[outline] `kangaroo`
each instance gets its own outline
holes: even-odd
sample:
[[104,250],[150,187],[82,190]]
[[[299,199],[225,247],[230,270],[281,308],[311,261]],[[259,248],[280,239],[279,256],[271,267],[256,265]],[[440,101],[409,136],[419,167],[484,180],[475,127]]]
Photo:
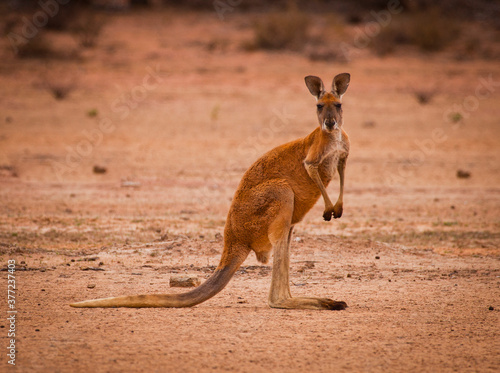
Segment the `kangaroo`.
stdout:
[[[224,231],[224,246],[220,263],[210,278],[198,287],[186,293],[176,294],[157,294],[125,296],[84,301],[71,304],[72,307],[191,307],[207,300],[221,291],[227,284],[251,251],[255,252],[258,262],[267,263],[274,249],[271,286],[268,301],[270,307],[290,309],[317,309],[342,310],[347,307],[347,303],[326,298],[292,297],[289,285],[289,248],[294,225],[300,222],[322,195],[325,206],[323,218],[328,221],[342,217],[343,207],[344,175],[349,149],[349,139],[342,127],[343,121],[341,100],[350,82],[350,74],[342,73],[334,77],[330,93],[325,90],[322,80],[315,76],[305,76],[305,83],[311,94],[316,97],[319,126],[306,137],[277,147],[258,159],[245,173],[234,196],[227,218]],[[339,174],[340,190],[338,199],[334,205],[325,190],[335,173],[335,167]]]

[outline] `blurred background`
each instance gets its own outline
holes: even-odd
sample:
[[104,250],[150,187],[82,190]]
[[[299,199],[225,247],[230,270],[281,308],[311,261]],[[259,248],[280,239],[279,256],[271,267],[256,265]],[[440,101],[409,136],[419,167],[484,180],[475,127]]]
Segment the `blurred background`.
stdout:
[[[278,145],[306,135],[316,128],[315,102],[302,81],[305,75],[319,75],[328,87],[336,73],[350,72],[353,80],[344,98],[345,129],[351,137],[351,152],[347,170],[345,215],[337,225],[321,222],[321,207],[319,203],[302,228],[306,232],[358,235],[407,244],[476,249],[498,247],[499,215],[500,64],[500,1],[488,0],[452,0],[436,2],[427,0],[299,1],[275,1],[217,0],[213,1],[53,0],[29,1],[0,1],[0,191],[1,241],[9,245],[96,246],[104,241],[123,242],[128,238],[148,241],[169,231],[215,235],[223,231],[225,215],[242,174],[261,154]],[[338,194],[338,179],[329,186],[331,196]],[[69,224],[77,234],[67,232]],[[91,223],[97,216],[101,224]]]

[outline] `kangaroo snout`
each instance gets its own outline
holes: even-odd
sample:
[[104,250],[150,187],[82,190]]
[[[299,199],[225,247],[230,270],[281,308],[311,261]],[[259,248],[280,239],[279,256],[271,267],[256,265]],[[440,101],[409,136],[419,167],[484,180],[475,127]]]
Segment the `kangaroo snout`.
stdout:
[[325,119],[323,124],[325,129],[329,130],[327,131],[331,131],[334,129],[339,129],[337,121],[334,119]]

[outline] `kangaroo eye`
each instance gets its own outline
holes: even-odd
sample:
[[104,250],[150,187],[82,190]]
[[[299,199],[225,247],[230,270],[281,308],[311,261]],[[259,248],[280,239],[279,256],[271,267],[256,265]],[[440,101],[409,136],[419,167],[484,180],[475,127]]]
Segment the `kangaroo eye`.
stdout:
[[335,107],[340,109],[342,106],[342,104],[341,103],[337,103],[336,102]]
[[324,107],[324,104],[317,104],[317,109],[320,110]]

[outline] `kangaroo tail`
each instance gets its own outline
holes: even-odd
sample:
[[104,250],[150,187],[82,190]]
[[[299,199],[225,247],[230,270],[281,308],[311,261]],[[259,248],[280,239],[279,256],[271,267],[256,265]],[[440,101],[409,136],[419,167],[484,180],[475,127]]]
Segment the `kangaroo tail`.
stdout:
[[158,307],[171,307],[175,308],[190,307],[196,305],[205,301],[217,294],[225,287],[248,255],[249,250],[241,251],[237,253],[231,250],[233,255],[228,255],[230,250],[225,250],[222,256],[221,262],[211,277],[198,287],[186,293],[176,294],[156,294],[125,296],[118,297],[104,298],[79,302],[70,304],[71,307],[84,308],[105,308],[124,307],[135,308]]

